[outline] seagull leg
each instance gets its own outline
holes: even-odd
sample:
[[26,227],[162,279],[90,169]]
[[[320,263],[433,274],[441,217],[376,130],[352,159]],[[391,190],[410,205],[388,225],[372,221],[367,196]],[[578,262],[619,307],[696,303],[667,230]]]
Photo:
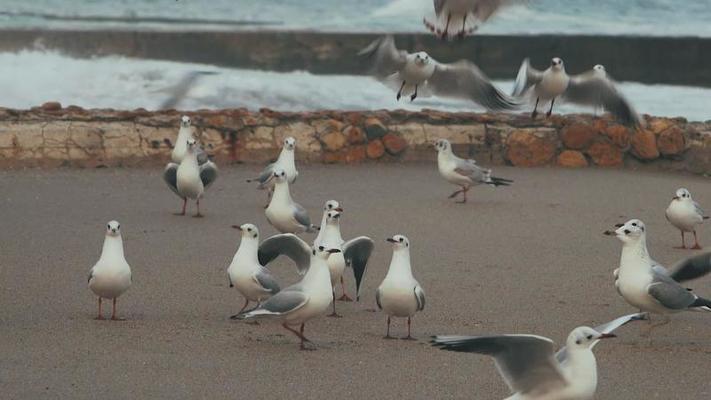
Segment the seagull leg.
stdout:
[[341,315],[337,313],[336,309],[336,305],[335,288],[332,288],[332,304],[333,312],[327,316],[329,317],[333,317],[338,318],[342,317]]
[[461,191],[463,195],[463,200],[459,201],[457,202],[461,204],[468,202],[467,201],[467,193],[469,189],[469,187],[463,187],[462,191]]
[[417,93],[418,85],[415,85],[415,90],[413,94],[412,94],[410,98],[411,98],[411,101],[415,101],[413,100],[417,97]]
[[547,117],[550,117],[552,113],[553,107],[555,100],[555,98],[554,97],[551,101],[550,108],[548,112],[546,114]]
[[695,245],[690,249],[698,250],[702,249],[702,248],[698,242],[697,234],[695,230],[693,232],[695,241]]
[[301,324],[300,331],[295,330],[290,327],[285,323],[283,323],[282,326],[300,338],[301,342],[300,345],[300,349],[303,350],[315,350],[315,348],[307,348],[304,343],[311,343],[311,341],[306,338],[303,334],[304,328],[304,324]]
[[249,299],[245,298],[245,302],[242,308],[235,314],[231,316],[230,315],[230,319],[234,320],[238,318],[238,317],[247,307],[249,303]]
[[397,91],[396,100],[398,100],[399,101],[402,95],[402,92],[406,84],[406,81],[403,81],[400,88],[398,92]]
[[348,296],[346,292],[343,275],[342,277],[341,275],[340,281],[342,289],[342,296],[337,300],[347,302],[351,302],[354,300]]
[[685,242],[685,238],[684,231],[682,230],[680,230],[682,241],[682,242],[681,246],[677,247],[673,247],[675,248],[680,249],[686,249]]
[[394,337],[390,335],[390,330],[391,318],[388,314],[387,321],[387,326],[386,337],[385,335],[384,339],[395,339]]
[[445,41],[448,37],[448,30],[451,18],[451,13],[448,13],[447,21],[443,32],[442,33],[441,39]]
[[536,102],[534,108],[534,109],[531,115],[531,118],[534,119],[537,117],[538,112],[537,108],[539,103],[539,97],[536,98]]
[[466,24],[467,14],[465,14],[463,18],[463,22],[461,31],[457,34],[458,39],[463,39],[466,35]]
[[196,201],[197,209],[197,213],[192,217],[198,218],[202,218],[203,216],[200,212],[200,199],[199,197]]
[[408,329],[408,334],[407,336],[402,338],[404,340],[417,340],[417,339],[411,336],[411,317],[408,317],[407,323]]
[[464,188],[462,185],[462,189],[460,189],[454,192],[449,196],[447,197],[450,199],[455,197],[461,193],[463,192]]
[[117,298],[114,298],[112,304],[112,313],[111,320],[123,320],[122,318],[118,318],[116,315],[116,310]]
[[102,320],[104,319],[102,313],[102,299],[100,296],[98,299],[98,315],[96,319],[98,320]]
[[183,216],[186,214],[187,198],[183,198],[184,202],[182,207],[182,211],[178,213],[173,214]]

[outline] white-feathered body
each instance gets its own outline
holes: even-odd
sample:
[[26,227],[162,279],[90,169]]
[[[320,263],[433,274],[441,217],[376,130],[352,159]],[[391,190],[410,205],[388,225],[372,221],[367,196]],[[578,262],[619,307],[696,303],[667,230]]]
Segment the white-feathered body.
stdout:
[[415,293],[415,289],[419,284],[413,275],[411,270],[409,249],[404,247],[394,249],[393,254],[387,275],[379,287],[379,302],[381,307],[384,312],[392,316],[399,317],[411,317],[418,311],[418,303]]
[[303,226],[295,219],[293,202],[289,190],[288,182],[284,181],[277,181],[274,188],[274,192],[269,204],[265,210],[266,217],[272,226],[283,233],[303,233],[308,227]]
[[690,198],[679,198],[672,200],[672,201],[666,210],[666,216],[670,223],[678,229],[685,232],[691,232],[695,230],[697,225],[703,223],[703,215],[699,213],[698,205]]
[[309,298],[306,304],[300,308],[286,315],[285,322],[289,325],[298,325],[325,313],[332,301],[332,289],[329,270],[325,260],[317,256],[313,256],[309,269],[300,284],[303,291],[308,294]]
[[232,261],[227,270],[231,282],[234,286],[247,300],[251,301],[262,302],[274,294],[269,290],[265,289],[255,278],[256,274],[263,272],[268,273],[266,269],[258,263],[258,239],[243,235],[240,245],[234,256]]
[[131,269],[124,256],[122,240],[120,235],[115,236],[107,235],[104,242],[100,258],[91,270],[91,274],[88,284],[89,288],[99,297],[109,299],[115,299],[125,292],[131,285]]
[[188,151],[177,169],[176,178],[178,192],[183,196],[192,199],[197,199],[203,196],[204,190],[204,186],[200,176],[200,170],[198,164],[197,158],[194,152]]
[[552,67],[543,72],[543,76],[541,82],[536,85],[534,91],[536,96],[542,101],[550,100],[562,95],[567,89],[570,79],[562,65],[558,68]]
[[[314,246],[322,246],[329,249],[335,249],[344,250],[342,248],[344,241],[341,235],[339,220],[337,219],[330,219],[322,227],[319,233],[320,236],[314,242]],[[339,252],[328,255],[327,263],[331,277],[331,282],[332,286],[339,282],[346,267],[346,263],[343,252]]]
[[442,177],[449,182],[456,185],[465,186],[470,186],[473,182],[470,177],[460,174],[455,171],[457,168],[457,157],[452,153],[451,148],[445,150],[439,151],[437,159],[438,163],[438,169]]
[[171,158],[174,163],[180,164],[184,157],[187,151],[187,141],[194,138],[193,133],[193,128],[189,125],[185,126],[181,125],[178,134],[174,147],[171,154]]

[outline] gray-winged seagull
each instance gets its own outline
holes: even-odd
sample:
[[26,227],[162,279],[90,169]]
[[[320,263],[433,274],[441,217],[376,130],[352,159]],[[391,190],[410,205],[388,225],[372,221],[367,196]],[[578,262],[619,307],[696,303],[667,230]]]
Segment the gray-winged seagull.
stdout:
[[199,165],[197,157],[199,147],[194,139],[190,138],[187,142],[187,150],[185,155],[179,165],[174,163],[169,163],[166,167],[163,174],[163,179],[168,185],[170,189],[184,201],[182,211],[177,215],[186,215],[187,198],[196,199],[197,211],[194,217],[202,217],[200,210],[200,200],[204,194],[204,191],[216,180],[218,172],[217,166],[213,162],[209,160],[201,165]]
[[108,222],[101,254],[99,259],[91,269],[88,278],[88,286],[98,297],[98,314],[97,319],[103,319],[102,310],[102,299],[112,299],[112,311],[111,320],[117,320],[116,309],[117,298],[127,290],[131,286],[132,280],[131,269],[124,256],[124,251],[119,222],[113,220]]
[[685,249],[685,232],[693,232],[695,244],[691,249],[701,249],[697,237],[696,226],[702,224],[704,220],[710,218],[705,215],[704,211],[697,202],[693,200],[689,191],[684,188],[679,188],[676,192],[665,213],[667,220],[681,232],[682,245],[678,248]]
[[318,228],[312,225],[307,212],[301,205],[293,201],[289,189],[289,185],[285,171],[281,169],[277,169],[273,172],[274,188],[274,193],[268,205],[265,210],[266,217],[270,224],[283,233],[292,233],[313,232]]
[[455,26],[459,28],[456,35],[460,39],[475,32],[481,24],[485,22],[500,9],[506,6],[517,4],[523,4],[527,2],[526,0],[433,0],[434,9],[437,20],[433,23],[426,18],[422,19],[426,27],[432,32],[442,39],[448,39],[453,37],[449,35],[449,26]]

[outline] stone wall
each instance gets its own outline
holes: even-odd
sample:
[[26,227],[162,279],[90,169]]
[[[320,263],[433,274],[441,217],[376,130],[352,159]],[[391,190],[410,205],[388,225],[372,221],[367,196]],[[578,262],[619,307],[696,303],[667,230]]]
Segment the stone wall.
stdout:
[[[294,136],[297,140],[297,158],[303,162],[354,163],[372,161],[432,160],[436,157],[431,143],[438,138],[450,139],[458,155],[473,157],[483,164],[506,164],[523,167],[551,166],[580,167],[592,166],[611,167],[650,165],[662,168],[704,173],[711,171],[711,123],[691,123],[681,118],[673,119],[646,116],[647,127],[636,132],[607,118],[584,115],[554,116],[533,121],[528,114],[448,113],[431,110],[421,112],[393,111],[354,112],[346,111],[322,111],[298,113],[285,113],[264,109],[254,113],[240,108],[214,111],[204,110],[185,113],[192,117],[201,143],[219,164],[238,163],[263,163],[276,157],[284,136]],[[57,103],[48,103],[30,110],[0,109],[0,166],[5,168],[74,166],[79,167],[161,165],[168,161],[172,144],[176,137],[181,113],[173,110],[157,112],[146,111],[88,110],[73,106],[63,108]]]

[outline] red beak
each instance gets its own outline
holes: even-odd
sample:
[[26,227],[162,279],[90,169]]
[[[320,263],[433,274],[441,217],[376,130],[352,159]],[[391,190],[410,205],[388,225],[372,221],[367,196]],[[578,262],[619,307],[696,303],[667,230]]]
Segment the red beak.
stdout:
[[598,338],[601,339],[616,338],[617,336],[615,334],[609,333],[604,333]]

